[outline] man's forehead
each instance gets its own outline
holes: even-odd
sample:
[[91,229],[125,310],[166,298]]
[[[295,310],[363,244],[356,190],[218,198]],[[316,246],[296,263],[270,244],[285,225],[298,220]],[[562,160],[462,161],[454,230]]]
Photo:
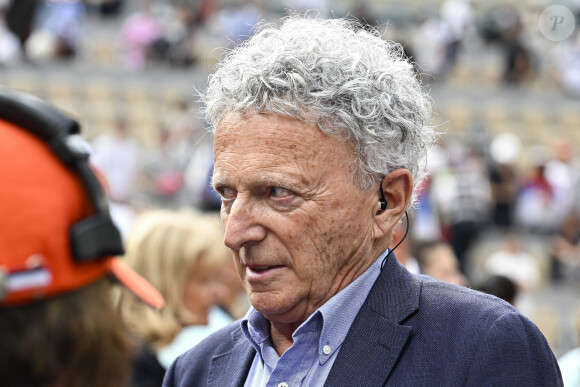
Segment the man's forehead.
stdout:
[[224,175],[234,172],[257,174],[253,178],[260,178],[259,173],[267,171],[263,176],[271,176],[270,172],[274,173],[281,173],[294,171],[300,174],[315,175],[324,169],[345,166],[354,160],[354,153],[351,148],[342,137],[333,133],[329,134],[321,131],[314,122],[305,122],[294,118],[272,115],[252,115],[246,119],[237,117],[222,120],[218,126],[214,144],[214,158],[216,178],[231,178]]
[[286,145],[298,150],[297,144],[319,147],[327,145],[333,147],[348,143],[342,130],[327,132],[323,131],[319,128],[315,119],[299,119],[294,117],[275,114],[240,113],[234,112],[227,114],[220,122],[215,130],[214,147],[228,146],[236,143],[243,142],[249,145],[255,144],[265,147],[273,147]]
[[269,153],[273,152],[308,153],[312,151],[310,144],[315,143],[317,147],[324,147],[329,140],[313,123],[301,121],[291,117],[268,115],[259,115],[226,117],[221,121],[216,130],[214,150],[218,156],[221,151],[236,152],[236,151],[247,152]]

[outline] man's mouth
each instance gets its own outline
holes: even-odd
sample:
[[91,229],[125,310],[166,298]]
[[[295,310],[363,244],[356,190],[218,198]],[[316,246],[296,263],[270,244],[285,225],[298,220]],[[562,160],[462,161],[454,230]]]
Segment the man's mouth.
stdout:
[[282,265],[246,265],[245,279],[254,286],[258,286],[265,285],[269,284],[283,274],[286,266]]
[[251,270],[258,273],[275,268],[280,267],[280,265],[271,265],[269,266],[253,266],[249,267],[250,269]]

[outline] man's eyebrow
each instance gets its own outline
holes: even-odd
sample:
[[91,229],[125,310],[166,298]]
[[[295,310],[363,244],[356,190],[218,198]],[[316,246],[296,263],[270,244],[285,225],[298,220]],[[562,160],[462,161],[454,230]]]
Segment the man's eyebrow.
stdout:
[[225,180],[219,176],[217,176],[214,174],[213,173],[210,182],[210,186],[214,187],[214,188],[225,184]]
[[285,182],[269,177],[264,176],[260,178],[261,183],[262,182],[266,182],[269,186],[274,186],[283,188],[287,189],[291,189],[292,187],[291,185]]
[[[290,182],[281,181],[281,180],[266,176],[263,176],[257,180],[261,183],[265,183],[269,186],[274,186],[292,190],[296,188],[294,185],[299,184],[293,180]],[[225,178],[215,174],[211,176],[210,185],[214,188],[224,185],[229,185]]]

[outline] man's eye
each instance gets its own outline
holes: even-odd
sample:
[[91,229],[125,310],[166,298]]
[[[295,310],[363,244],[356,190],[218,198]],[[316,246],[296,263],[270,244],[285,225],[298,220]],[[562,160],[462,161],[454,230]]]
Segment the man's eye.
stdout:
[[270,187],[269,189],[270,193],[270,196],[276,198],[285,198],[293,195],[295,194],[291,191],[287,189],[279,187]]
[[223,187],[217,187],[216,190],[220,195],[223,199],[228,200],[233,199],[235,198],[237,193],[234,189],[227,187],[221,186]]

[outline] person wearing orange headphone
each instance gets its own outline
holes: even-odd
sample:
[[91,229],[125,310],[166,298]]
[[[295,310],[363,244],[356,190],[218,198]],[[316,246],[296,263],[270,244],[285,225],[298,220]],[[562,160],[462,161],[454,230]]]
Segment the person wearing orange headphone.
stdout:
[[158,291],[115,256],[124,253],[121,238],[109,215],[106,201],[97,178],[88,161],[88,154],[79,143],[79,125],[47,103],[29,95],[0,88],[0,333],[0,381],[4,386],[125,386],[129,374],[132,349],[131,342],[113,305],[110,290],[114,283],[121,283],[141,300],[156,309],[161,309],[165,303]]

